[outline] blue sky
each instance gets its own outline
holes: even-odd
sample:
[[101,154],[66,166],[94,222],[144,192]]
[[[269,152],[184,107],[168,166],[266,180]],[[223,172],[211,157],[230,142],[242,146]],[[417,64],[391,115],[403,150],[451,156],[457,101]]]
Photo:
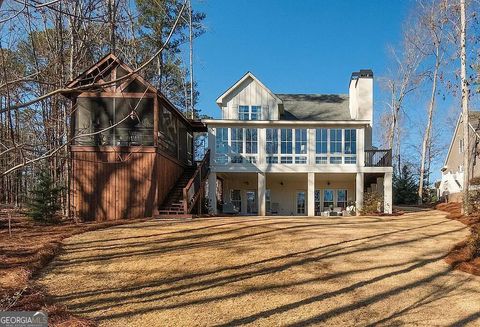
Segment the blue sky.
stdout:
[[215,103],[216,98],[247,71],[251,71],[275,93],[348,93],[348,84],[351,72],[364,68],[372,68],[376,77],[384,74],[387,67],[387,44],[399,42],[402,22],[409,10],[410,1],[387,1],[383,0],[351,1],[342,0],[330,1],[315,0],[295,1],[280,0],[274,1],[228,1],[198,0],[193,6],[207,14],[205,23],[207,32],[195,42],[195,73],[200,93],[198,108],[208,115],[219,117],[220,112]]

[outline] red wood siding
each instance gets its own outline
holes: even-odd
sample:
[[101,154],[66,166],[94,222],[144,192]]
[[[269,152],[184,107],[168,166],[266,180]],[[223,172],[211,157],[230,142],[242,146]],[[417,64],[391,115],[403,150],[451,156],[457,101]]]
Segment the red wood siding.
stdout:
[[161,154],[157,154],[158,158],[158,195],[158,204],[161,205],[165,199],[168,193],[175,184],[183,172],[183,166],[179,164],[176,160],[172,159],[167,156]]
[[[75,147],[72,151],[72,178],[71,193],[73,197],[72,209],[79,218],[98,221],[145,217],[150,217],[154,214],[154,210],[164,199],[183,172],[183,166],[178,162],[155,152],[155,148],[149,147],[118,149],[113,148],[93,151],[92,147]],[[156,193],[158,201],[155,201]]]

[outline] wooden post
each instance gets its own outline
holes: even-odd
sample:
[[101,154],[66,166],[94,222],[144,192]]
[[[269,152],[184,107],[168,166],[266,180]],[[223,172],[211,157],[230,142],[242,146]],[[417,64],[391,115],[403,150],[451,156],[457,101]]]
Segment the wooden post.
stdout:
[[159,113],[159,109],[158,105],[159,105],[158,99],[158,95],[156,94],[155,93],[154,100],[154,131],[153,142],[155,147],[159,146],[158,145],[158,133]]
[[202,203],[203,185],[202,173],[203,161],[199,170],[200,182],[199,194],[198,203],[198,214],[201,215]]
[[183,202],[184,209],[184,213],[187,214],[188,212],[188,196],[187,189],[185,188],[183,188],[183,198],[184,204]]

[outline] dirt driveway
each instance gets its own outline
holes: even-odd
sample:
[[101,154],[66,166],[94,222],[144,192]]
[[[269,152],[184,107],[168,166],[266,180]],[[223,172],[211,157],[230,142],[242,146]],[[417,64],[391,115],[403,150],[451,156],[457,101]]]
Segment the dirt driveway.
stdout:
[[442,259],[451,246],[467,234],[467,229],[460,223],[446,219],[444,213],[437,211],[423,211],[396,217],[299,218],[285,217],[252,218],[248,217],[221,218],[171,223],[156,221],[116,227],[75,236],[67,240],[64,253],[51,264],[40,281],[58,301],[76,313],[96,319],[103,326],[192,326],[277,325],[298,326],[326,324],[334,326],[399,325],[480,325],[480,278],[452,270]]

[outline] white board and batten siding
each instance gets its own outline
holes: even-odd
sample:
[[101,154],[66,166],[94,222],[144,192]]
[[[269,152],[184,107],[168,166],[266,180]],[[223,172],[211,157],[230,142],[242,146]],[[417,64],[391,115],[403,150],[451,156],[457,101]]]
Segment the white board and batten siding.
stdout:
[[227,95],[224,97],[222,105],[223,119],[236,120],[238,119],[238,109],[240,105],[256,106],[257,105],[262,107],[261,120],[279,120],[278,105],[278,100],[272,95],[270,91],[253,79],[249,77]]

